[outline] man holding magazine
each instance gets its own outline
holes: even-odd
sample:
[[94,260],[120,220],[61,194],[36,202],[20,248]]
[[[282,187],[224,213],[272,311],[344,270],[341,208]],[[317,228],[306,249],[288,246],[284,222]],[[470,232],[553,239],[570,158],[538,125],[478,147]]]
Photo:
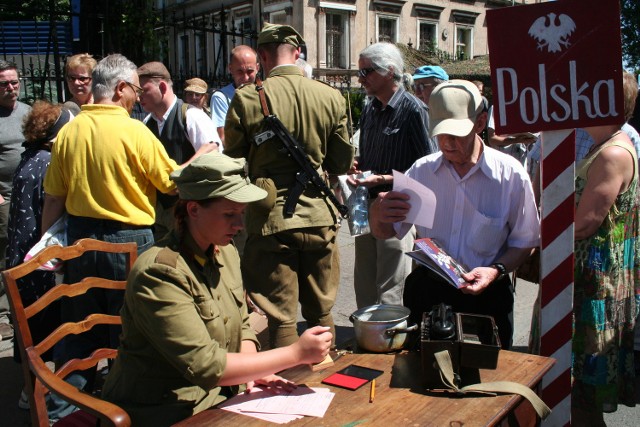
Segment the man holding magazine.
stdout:
[[[411,319],[419,323],[423,314],[442,302],[452,306],[453,311],[493,316],[496,323],[503,348],[510,349],[512,336],[513,287],[507,274],[518,267],[539,244],[540,234],[539,220],[530,180],[524,167],[514,158],[484,145],[478,134],[485,126],[488,117],[480,94],[474,83],[462,80],[453,80],[440,84],[433,92],[430,99],[430,129],[437,138],[440,151],[417,160],[405,174],[431,189],[437,195],[433,228],[416,226],[418,238],[432,238],[453,258],[467,267],[469,272],[462,277],[467,281],[458,289],[422,265],[414,270],[405,282],[404,305],[411,309]],[[412,225],[404,222],[411,203],[409,195],[394,190],[380,195],[371,208],[370,224],[374,235],[379,238],[402,237]]]

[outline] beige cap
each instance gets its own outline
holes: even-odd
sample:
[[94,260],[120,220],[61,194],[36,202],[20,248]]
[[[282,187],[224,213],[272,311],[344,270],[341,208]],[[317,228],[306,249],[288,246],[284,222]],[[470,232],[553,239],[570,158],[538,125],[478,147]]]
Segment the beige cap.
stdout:
[[177,185],[179,197],[186,200],[203,200],[212,198],[223,197],[229,200],[240,203],[248,203],[262,199],[267,196],[267,192],[252,184],[246,176],[245,169],[245,158],[235,159],[217,152],[213,152],[202,155],[185,167],[171,173],[170,177]]
[[206,82],[199,78],[191,78],[193,79],[186,80],[185,83],[186,86],[184,90],[186,92],[192,92],[201,94],[205,94],[208,90],[208,86]]
[[429,121],[431,132],[431,136],[435,136],[439,134],[447,134],[455,136],[466,136],[472,131],[476,118],[484,109],[483,99],[476,85],[470,81],[462,80],[452,80],[439,84],[433,91],[429,100]]
[[144,64],[137,69],[137,71],[139,78],[145,77],[146,78],[160,78],[164,80],[171,80],[170,74],[168,70],[163,63],[155,61],[153,62],[149,62]]
[[258,46],[271,43],[289,44],[297,48],[298,47],[305,44],[305,42],[301,35],[292,27],[288,25],[284,25],[265,23],[265,24],[262,30],[259,34],[257,44]]

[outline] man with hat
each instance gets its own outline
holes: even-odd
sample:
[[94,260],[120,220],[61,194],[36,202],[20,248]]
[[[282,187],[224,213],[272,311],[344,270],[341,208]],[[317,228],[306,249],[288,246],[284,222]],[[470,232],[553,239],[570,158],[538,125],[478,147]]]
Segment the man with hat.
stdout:
[[210,113],[207,103],[207,98],[208,84],[203,80],[197,77],[185,81],[184,96],[184,102],[197,108],[204,111],[208,116]]
[[297,201],[293,215],[286,215],[283,208],[296,181],[296,175],[301,169],[297,162],[283,153],[283,142],[276,136],[265,134],[266,127],[258,89],[264,93],[270,114],[276,115],[303,149],[310,162],[320,173],[345,174],[351,166],[354,150],[349,142],[345,101],[339,92],[320,82],[306,78],[295,64],[304,41],[298,32],[290,26],[266,24],[258,38],[258,55],[267,77],[262,86],[246,85],[237,90],[228,112],[225,127],[225,154],[234,157],[245,157],[248,161],[250,179],[269,193],[266,199],[248,207],[246,213],[247,238],[243,260],[243,278],[252,299],[267,315],[271,345],[278,347],[289,345],[297,340],[297,309],[299,301],[308,326],[320,325],[334,327],[331,309],[335,301],[340,277],[337,240],[337,211],[329,200],[312,184],[308,184]]
[[[140,104],[149,114],[143,121],[152,132],[162,143],[170,157],[179,164],[184,163],[193,157],[196,152],[202,153],[217,150],[220,144],[220,140],[209,117],[200,109],[191,107],[176,96],[173,89],[173,82],[167,68],[160,62],[155,61],[146,63],[138,68],[137,72],[139,77],[142,90],[140,97]],[[158,202],[156,206],[156,222],[154,226],[154,235],[156,240],[164,236],[172,226],[172,208],[178,197],[158,193]]]
[[425,65],[417,68],[416,69],[413,75],[416,96],[420,99],[428,106],[430,96],[434,88],[441,83],[449,80],[449,76],[442,67],[438,66]]
[[[457,289],[440,279],[425,267],[419,266],[407,279],[404,294],[404,305],[411,309],[413,320],[419,322],[423,313],[431,310],[432,306],[443,302],[451,306],[454,312],[473,313],[494,316],[503,348],[509,348],[513,331],[510,319],[513,308],[513,292],[508,274],[520,265],[539,243],[539,219],[528,174],[519,162],[507,155],[484,145],[477,133],[486,125],[487,113],[478,89],[473,83],[463,80],[451,80],[436,86],[430,98],[430,123],[433,135],[437,136],[440,152],[418,159],[405,174],[428,187],[437,195],[433,227],[416,226],[418,237],[429,237],[437,241],[449,255],[469,268],[469,273],[462,276],[467,282],[465,287]],[[370,223],[374,234],[380,238],[402,237],[412,225],[403,222],[411,204],[418,203],[402,192],[391,191],[381,194],[372,206]]]
[[[413,75],[414,84],[416,97],[423,101],[427,108],[427,122],[429,119],[429,102],[430,96],[434,88],[441,83],[449,80],[449,76],[442,67],[438,66],[425,65],[417,68],[416,69]],[[430,135],[430,138],[433,144],[437,146],[437,141],[434,135]]]

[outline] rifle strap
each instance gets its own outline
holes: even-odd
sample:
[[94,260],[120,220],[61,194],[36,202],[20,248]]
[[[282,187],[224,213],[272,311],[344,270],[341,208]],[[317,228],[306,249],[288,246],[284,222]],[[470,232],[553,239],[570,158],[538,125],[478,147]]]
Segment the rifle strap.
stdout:
[[434,354],[440,373],[441,378],[445,386],[459,394],[474,393],[493,395],[497,393],[518,394],[529,401],[540,418],[543,419],[547,418],[551,411],[538,395],[529,388],[519,383],[507,381],[500,381],[474,384],[459,388],[455,382],[452,362],[448,350],[444,350]]
[[[284,211],[285,217],[289,217],[293,215],[296,206],[299,198],[304,190],[306,183],[296,179],[295,183],[284,205]],[[316,169],[315,173],[321,183],[316,185],[321,192],[326,196],[339,212],[343,218],[348,218],[348,208],[339,202],[332,191],[320,177],[321,174]],[[276,116],[272,116],[268,107],[262,81],[258,76],[255,81],[257,91],[259,96],[262,112],[265,119],[272,117],[279,122],[284,130],[290,134],[284,125]],[[295,145],[297,145],[300,151],[304,153],[304,151],[298,142],[291,136]],[[309,175],[305,179],[315,182]],[[301,163],[303,172],[305,168]],[[300,174],[296,176],[299,178]]]
[[258,93],[261,105],[262,112],[264,117],[268,117],[270,114],[270,112],[266,101],[266,97],[264,91],[263,84],[262,80],[258,77],[257,76],[255,81],[256,87],[256,89]]

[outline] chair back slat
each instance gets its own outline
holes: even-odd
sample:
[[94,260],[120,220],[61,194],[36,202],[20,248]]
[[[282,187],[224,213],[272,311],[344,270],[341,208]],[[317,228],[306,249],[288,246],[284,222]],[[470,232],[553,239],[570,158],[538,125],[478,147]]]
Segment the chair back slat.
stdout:
[[42,356],[67,336],[80,334],[90,330],[99,325],[121,325],[121,316],[93,313],[80,321],[60,324],[46,337],[39,342],[33,342],[28,320],[62,298],[74,298],[85,294],[92,289],[120,290],[124,292],[127,280],[111,280],[98,277],[88,277],[77,283],[60,284],[55,286],[33,303],[25,307],[19,291],[19,279],[29,274],[52,259],[67,261],[81,256],[89,251],[93,251],[126,255],[126,274],[128,275],[137,257],[137,243],[111,243],[90,239],[82,239],[67,247],[52,246],[45,248],[29,261],[2,272],[1,276],[6,288],[16,332],[16,342],[23,360],[22,367],[25,378],[25,388],[29,396],[32,425],[45,427],[50,425],[44,395],[50,390],[101,420],[101,425],[110,426],[130,426],[130,420],[126,412],[117,406],[81,391],[62,379],[76,371],[82,371],[95,367],[102,360],[115,358],[118,350],[106,348],[96,350],[88,357],[70,360],[54,372],[50,370]]
[[56,286],[48,291],[36,301],[25,309],[26,318],[29,319],[41,311],[51,303],[63,297],[73,297],[84,294],[90,289],[98,288],[116,290],[124,290],[126,287],[126,281],[119,281],[94,277],[89,277],[77,283],[71,284],[61,284]]
[[101,314],[90,314],[85,320],[78,322],[67,322],[61,325],[39,343],[33,346],[40,356],[52,348],[65,337],[69,335],[77,335],[88,331],[97,325],[120,325],[122,324],[120,316]]

